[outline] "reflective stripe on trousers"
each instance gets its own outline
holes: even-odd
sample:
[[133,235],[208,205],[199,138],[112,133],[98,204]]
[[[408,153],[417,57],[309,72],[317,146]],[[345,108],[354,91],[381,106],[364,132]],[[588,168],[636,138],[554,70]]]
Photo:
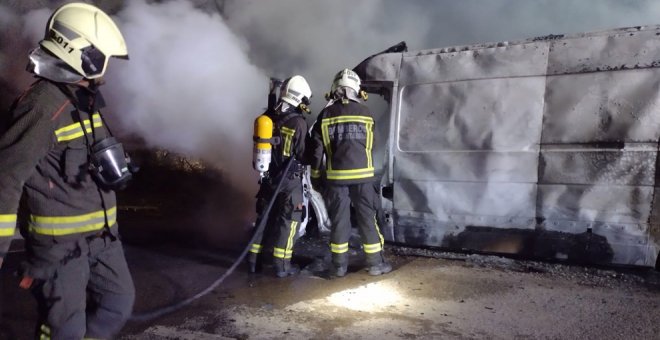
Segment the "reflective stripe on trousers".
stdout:
[[374,215],[374,223],[376,231],[378,234],[379,239],[379,243],[369,244],[363,244],[363,247],[366,254],[371,254],[381,252],[384,248],[384,238],[381,232],[380,231],[380,227],[378,224],[378,220],[376,215]]
[[291,259],[293,251],[294,239],[297,229],[298,222],[294,220],[295,221],[291,221],[289,229],[289,233],[285,248],[274,247],[273,254],[275,258],[287,259]]
[[0,237],[13,236],[16,224],[17,219],[17,215],[15,214],[0,214]]
[[67,235],[92,231],[100,230],[106,225],[106,213],[107,215],[108,228],[114,226],[116,222],[116,207],[112,207],[105,212],[102,210],[82,215],[66,216],[39,216],[31,215],[30,218],[29,230],[35,233],[44,235],[57,236]]
[[249,251],[252,253],[258,254],[261,253],[262,247],[262,245],[261,244],[253,243]]
[[[135,296],[135,291],[129,270],[124,255],[121,243],[118,239],[113,241],[110,237],[97,237],[93,238],[82,238],[74,242],[55,244],[51,252],[40,254],[43,258],[57,253],[59,256],[49,259],[58,270],[49,278],[43,278],[42,283],[35,286],[33,290],[39,306],[39,335],[54,339],[81,339],[86,338],[111,339],[119,332],[131,313]],[[72,256],[63,261],[60,257],[78,252],[79,256]]]
[[332,254],[333,253],[337,253],[338,254],[345,253],[348,251],[349,247],[349,243],[347,241],[346,243],[338,244],[331,243],[330,245]]

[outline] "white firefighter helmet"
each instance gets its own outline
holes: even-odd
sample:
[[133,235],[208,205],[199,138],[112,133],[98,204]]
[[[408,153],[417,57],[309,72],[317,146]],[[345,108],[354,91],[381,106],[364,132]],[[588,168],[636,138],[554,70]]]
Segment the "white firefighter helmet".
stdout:
[[331,93],[334,93],[338,88],[343,87],[347,87],[355,91],[356,94],[360,92],[361,81],[358,75],[353,71],[349,69],[345,69],[337,73],[333,81],[331,89]]
[[100,9],[92,5],[84,3],[68,3],[58,8],[51,16],[47,24],[45,37],[40,43],[41,47],[53,54],[87,79],[99,78],[104,75],[110,57],[128,58],[126,43],[119,29],[110,17]]
[[309,106],[312,93],[311,89],[305,78],[299,75],[296,75],[286,80],[282,87],[281,91],[280,96],[281,101],[285,102],[295,107],[300,107],[305,111],[307,106]]

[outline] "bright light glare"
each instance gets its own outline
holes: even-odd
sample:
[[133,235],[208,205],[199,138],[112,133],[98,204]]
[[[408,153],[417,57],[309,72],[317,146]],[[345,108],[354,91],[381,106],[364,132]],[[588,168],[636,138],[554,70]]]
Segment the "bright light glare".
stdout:
[[375,282],[356,288],[346,290],[332,294],[327,299],[331,304],[353,310],[357,311],[370,312],[380,310],[384,307],[393,306],[403,303],[405,299],[397,290],[397,288],[386,282]]

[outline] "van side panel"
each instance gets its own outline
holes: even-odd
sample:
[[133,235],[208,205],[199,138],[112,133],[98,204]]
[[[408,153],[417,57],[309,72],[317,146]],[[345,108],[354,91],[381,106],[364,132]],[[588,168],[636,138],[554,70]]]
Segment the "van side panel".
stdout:
[[401,56],[400,71],[390,68],[379,73],[379,80],[392,81],[398,91],[392,129],[396,130],[389,149],[392,154],[390,163],[393,192],[391,214],[394,220],[393,241],[411,245],[437,246],[455,250],[517,254],[525,257],[563,259],[579,262],[655,266],[660,240],[657,157],[660,126],[660,27],[648,28],[633,28],[564,37],[536,38],[524,42],[480,45],[386,55],[389,61]]
[[539,177],[539,215],[544,219],[540,225],[543,229],[576,234],[591,233],[591,237],[602,237],[611,249],[611,263],[650,266],[655,265],[655,243],[651,238],[651,215],[654,201],[657,153],[660,128],[660,69],[632,69],[548,76]]

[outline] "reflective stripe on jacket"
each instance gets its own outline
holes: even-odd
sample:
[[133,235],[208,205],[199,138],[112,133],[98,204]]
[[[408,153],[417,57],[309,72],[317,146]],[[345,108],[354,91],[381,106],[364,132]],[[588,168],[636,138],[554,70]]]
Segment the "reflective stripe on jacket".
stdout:
[[[31,216],[27,227],[29,232],[38,237],[55,238],[61,241],[83,237],[97,233],[105,224],[106,217],[111,227],[116,222],[116,200],[114,192],[100,189],[89,174],[87,141],[93,143],[106,137],[108,133],[98,110],[104,105],[101,95],[75,85],[60,85],[44,79],[39,79],[13,104],[9,113],[0,118],[0,159],[0,253],[7,249],[17,221],[16,216],[21,196],[25,193],[26,204]],[[71,90],[68,96],[63,89]],[[83,125],[88,138],[83,134]],[[75,110],[78,105],[79,113]]]
[[116,206],[106,210],[101,210],[87,214],[72,216],[40,216],[30,215],[29,231],[34,233],[43,235],[60,236],[101,230],[105,226],[107,217],[108,226],[114,226],[116,223]]
[[[309,159],[312,169],[311,174],[312,178],[320,178],[324,175],[321,169],[325,167],[325,178],[329,183],[344,184],[362,183],[374,180],[375,171],[373,163],[374,123],[372,114],[365,105],[352,101],[345,104],[339,100],[324,109],[319,115],[312,129],[309,148]],[[325,155],[325,164],[322,163]]]
[[277,113],[279,112],[267,112],[266,114],[273,120],[274,126],[274,136],[278,136],[280,140],[279,143],[273,146],[272,161],[270,168],[270,172],[271,178],[279,178],[287,160],[293,156],[296,160],[301,161],[304,159],[305,147],[305,139],[307,132],[307,124],[301,113],[295,112]]

